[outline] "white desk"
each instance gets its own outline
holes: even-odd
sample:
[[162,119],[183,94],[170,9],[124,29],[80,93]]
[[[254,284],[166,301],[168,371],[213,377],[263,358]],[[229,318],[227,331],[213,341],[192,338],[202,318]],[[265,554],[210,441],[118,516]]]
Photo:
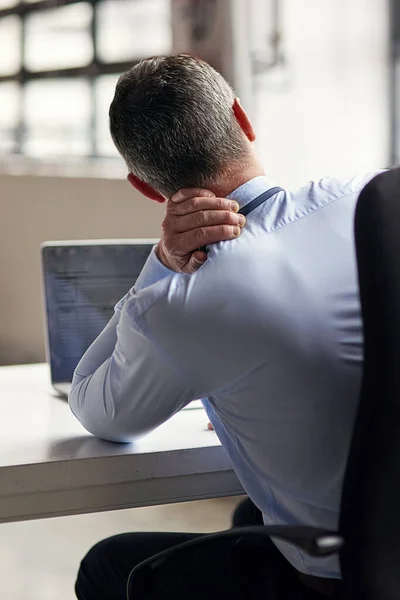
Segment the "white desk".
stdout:
[[150,435],[133,444],[113,444],[96,439],[85,431],[72,415],[65,401],[59,399],[52,394],[46,365],[0,367],[0,522],[5,522],[99,511],[241,494],[243,490],[214,432],[207,430],[207,418],[203,410],[182,411]]

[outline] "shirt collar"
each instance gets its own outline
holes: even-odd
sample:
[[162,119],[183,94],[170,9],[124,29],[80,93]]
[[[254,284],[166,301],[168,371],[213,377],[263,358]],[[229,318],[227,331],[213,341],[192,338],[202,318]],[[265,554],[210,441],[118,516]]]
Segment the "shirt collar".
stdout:
[[228,198],[237,201],[240,207],[241,208],[249,202],[261,194],[267,191],[275,186],[275,184],[265,176],[258,176],[254,178],[243,184],[228,195]]

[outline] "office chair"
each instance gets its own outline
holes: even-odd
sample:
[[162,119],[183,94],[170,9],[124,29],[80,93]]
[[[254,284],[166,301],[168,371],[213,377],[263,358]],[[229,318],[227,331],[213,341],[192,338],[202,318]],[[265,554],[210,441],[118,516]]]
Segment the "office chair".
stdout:
[[346,599],[359,598],[366,600],[398,600],[400,596],[400,354],[400,169],[396,168],[376,176],[362,191],[357,206],[355,222],[355,234],[364,334],[364,369],[360,400],[343,488],[339,530],[345,541],[340,557],[343,576],[343,594]]
[[[196,567],[195,554],[200,551],[207,552],[208,546],[223,538],[246,539],[250,543],[271,536],[296,545],[313,556],[323,556],[339,552],[342,571],[342,582],[339,594],[340,600],[398,600],[400,596],[400,168],[377,175],[362,191],[357,204],[355,220],[355,237],[364,333],[364,364],[361,394],[343,487],[339,533],[300,526],[263,526],[239,528],[201,537],[160,553],[137,565],[131,572],[127,587],[127,599],[158,600],[170,597],[179,598],[196,598],[196,579],[202,576]],[[187,558],[188,553],[193,553],[193,571],[187,579],[191,582],[190,587],[185,590],[175,588],[174,568],[179,567],[179,554]]]

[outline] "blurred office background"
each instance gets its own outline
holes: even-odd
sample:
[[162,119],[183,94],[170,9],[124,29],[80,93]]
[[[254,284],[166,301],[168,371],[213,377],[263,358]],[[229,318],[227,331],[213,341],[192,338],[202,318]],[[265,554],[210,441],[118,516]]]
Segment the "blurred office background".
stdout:
[[[268,176],[281,186],[293,187],[326,175],[345,177],[394,164],[398,160],[397,89],[400,28],[399,0],[141,0],[0,0],[0,364],[39,362],[45,359],[40,279],[39,246],[43,240],[95,238],[158,237],[163,208],[139,196],[126,183],[124,165],[114,150],[108,131],[108,109],[118,75],[141,57],[190,50],[207,58],[228,77],[254,121],[258,134],[258,145]],[[132,529],[168,529],[211,530],[227,526],[234,500],[222,500],[178,507],[167,507],[2,526],[0,538],[0,597],[38,599],[71,599],[73,574],[84,548],[106,534]]]
[[281,186],[293,187],[326,175],[345,176],[386,166],[393,160],[392,145],[393,127],[391,79],[394,67],[390,39],[394,34],[389,15],[390,3],[386,0],[213,0],[100,0],[94,1],[56,0],[0,0],[0,316],[0,363],[8,364],[43,361],[44,350],[38,246],[44,240],[107,237],[157,237],[163,208],[139,196],[126,184],[124,163],[117,155],[108,132],[108,109],[118,75],[140,57],[175,51],[194,51],[211,59],[231,80],[254,121],[258,132],[258,144],[268,175]]

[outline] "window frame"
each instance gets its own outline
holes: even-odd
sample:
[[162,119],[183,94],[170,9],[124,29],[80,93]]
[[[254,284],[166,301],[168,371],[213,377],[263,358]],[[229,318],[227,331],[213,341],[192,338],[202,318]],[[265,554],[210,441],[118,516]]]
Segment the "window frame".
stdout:
[[[100,156],[97,149],[96,122],[96,81],[99,76],[117,74],[129,69],[140,61],[140,58],[127,61],[113,62],[104,62],[98,57],[97,44],[97,7],[104,0],[43,0],[33,3],[26,3],[22,0],[17,5],[0,9],[0,19],[9,16],[17,16],[21,19],[20,38],[20,49],[21,61],[20,68],[17,72],[7,75],[0,75],[0,83],[15,82],[20,86],[20,96],[18,125],[14,130],[14,150],[12,154],[23,155],[23,143],[26,131],[26,125],[24,121],[23,110],[26,84],[32,81],[37,80],[80,77],[89,81],[91,97],[90,154],[85,155],[89,158],[96,158]],[[93,47],[93,58],[86,66],[35,71],[31,71],[24,65],[26,21],[28,15],[83,2],[92,6],[92,17],[90,27],[90,34]]]

